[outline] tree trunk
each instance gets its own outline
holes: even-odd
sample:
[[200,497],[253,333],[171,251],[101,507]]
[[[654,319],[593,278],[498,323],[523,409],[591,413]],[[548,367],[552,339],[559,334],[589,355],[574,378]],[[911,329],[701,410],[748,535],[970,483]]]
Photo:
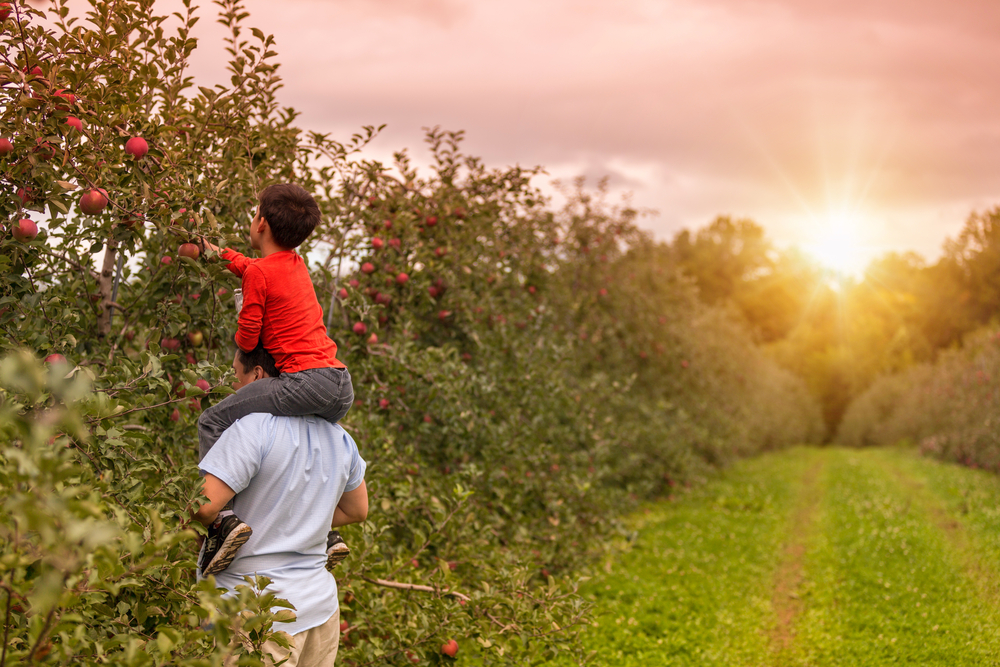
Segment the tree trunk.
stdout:
[[106,244],[102,269],[99,278],[100,313],[98,319],[98,335],[102,337],[107,336],[111,330],[111,318],[113,305],[112,292],[116,268],[117,250],[117,241],[109,238]]

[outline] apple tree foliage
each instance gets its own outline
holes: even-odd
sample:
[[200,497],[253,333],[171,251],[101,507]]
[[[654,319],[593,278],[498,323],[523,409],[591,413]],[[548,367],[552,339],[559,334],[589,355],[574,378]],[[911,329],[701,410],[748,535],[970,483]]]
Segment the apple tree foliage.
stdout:
[[[557,209],[534,185],[538,170],[491,168],[461,152],[461,133],[427,132],[431,168],[419,171],[403,151],[388,165],[364,158],[363,149],[378,130],[368,126],[345,142],[297,127],[295,110],[281,107],[274,39],[252,27],[238,0],[219,2],[219,20],[228,28],[229,82],[198,86],[186,66],[198,43],[189,34],[198,17],[188,1],[177,15],[161,16],[152,0],[91,1],[83,14],[59,0],[42,10],[16,2],[0,33],[0,133],[13,147],[0,157],[0,349],[0,581],[4,639],[0,661],[132,665],[217,665],[231,651],[254,665],[274,623],[290,614],[255,580],[230,600],[193,576],[196,546],[188,512],[199,503],[195,424],[199,410],[230,392],[237,281],[216,256],[181,257],[178,246],[201,237],[248,252],[245,235],[261,186],[293,180],[315,193],[324,221],[304,246],[329,326],[353,377],[358,399],[344,422],[369,462],[369,521],[342,531],[354,554],[337,570],[343,620],[341,661],[355,665],[441,662],[440,646],[458,638],[460,659],[483,664],[543,664],[560,652],[586,660],[577,638],[588,621],[588,606],[575,591],[579,576],[624,529],[620,519],[639,499],[664,496],[733,458],[817,438],[822,420],[800,383],[768,361],[725,313],[702,305],[665,250],[636,227],[636,212],[576,183],[566,189],[567,205]],[[11,224],[27,217],[42,228],[35,239],[14,239]],[[132,137],[145,138],[149,152],[139,157],[124,151]]]

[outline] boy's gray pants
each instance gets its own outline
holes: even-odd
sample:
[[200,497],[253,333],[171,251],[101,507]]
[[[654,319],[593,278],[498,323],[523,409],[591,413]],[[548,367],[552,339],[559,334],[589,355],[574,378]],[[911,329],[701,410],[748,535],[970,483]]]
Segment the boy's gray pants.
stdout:
[[199,461],[204,457],[226,429],[238,419],[253,413],[267,413],[283,416],[297,416],[316,415],[334,424],[343,418],[353,404],[354,395],[351,377],[346,368],[319,368],[291,373],[283,373],[275,378],[262,378],[248,384],[200,414],[198,421],[199,449]]

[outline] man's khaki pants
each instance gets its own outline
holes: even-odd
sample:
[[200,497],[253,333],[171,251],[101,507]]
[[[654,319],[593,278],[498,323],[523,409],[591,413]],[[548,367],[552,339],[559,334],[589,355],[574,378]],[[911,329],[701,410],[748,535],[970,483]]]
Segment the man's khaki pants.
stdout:
[[[340,617],[339,608],[326,623],[297,634],[291,637],[291,649],[284,648],[271,641],[266,642],[262,647],[265,654],[270,656],[271,660],[265,660],[266,667],[272,667],[275,663],[287,658],[281,667],[333,667],[338,652],[340,633]],[[236,667],[238,657],[232,656],[223,663],[228,667]]]

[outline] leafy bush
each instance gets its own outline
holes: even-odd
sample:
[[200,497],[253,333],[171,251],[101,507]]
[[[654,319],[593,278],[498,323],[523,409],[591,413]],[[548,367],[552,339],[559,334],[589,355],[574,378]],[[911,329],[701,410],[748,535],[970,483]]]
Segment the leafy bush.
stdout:
[[1000,377],[1000,333],[992,329],[985,329],[966,337],[962,347],[943,352],[935,363],[915,366],[899,374],[883,377],[853,403],[846,414],[838,438],[844,445],[857,446],[893,444],[905,439],[919,444],[924,453],[973,467],[979,467],[1000,472],[1000,425],[994,417],[1000,404],[1000,394],[996,387],[996,378]]
[[[196,418],[203,406],[227,394],[236,318],[231,296],[237,282],[216,257],[182,257],[178,246],[202,236],[239,248],[262,184],[296,180],[316,195],[325,220],[301,251],[310,261],[318,298],[354,379],[358,401],[345,420],[368,462],[372,512],[367,523],[343,531],[355,554],[337,571],[345,622],[342,658],[347,664],[404,664],[432,657],[447,638],[463,638],[461,655],[483,663],[544,663],[559,651],[583,657],[575,636],[588,607],[575,592],[577,572],[620,527],[616,519],[635,503],[736,457],[818,437],[822,420],[801,384],[766,360],[726,316],[699,303],[665,251],[635,226],[636,213],[577,187],[559,211],[531,184],[537,170],[491,169],[460,151],[461,133],[428,132],[434,168],[418,174],[403,151],[389,167],[358,154],[377,129],[368,127],[345,144],[295,127],[295,111],[279,107],[272,38],[241,26],[247,15],[235,0],[221,3],[221,20],[230,27],[231,86],[195,87],[185,69],[195,11],[157,18],[151,0],[96,3],[81,21],[60,1],[47,16],[19,4],[0,35],[0,137],[11,138],[13,150],[0,158],[0,210],[8,224],[0,242],[0,336],[3,425],[0,581],[7,592],[9,656],[40,659],[42,650],[79,664],[207,664],[231,649],[229,623],[218,621],[242,610],[249,662],[280,616],[256,580],[233,601],[194,581],[194,532],[184,528],[197,501]],[[12,223],[30,215],[44,228],[34,240],[12,237]],[[107,208],[80,205],[81,191],[106,190]],[[135,136],[147,141],[149,154],[134,157],[123,148]]]

